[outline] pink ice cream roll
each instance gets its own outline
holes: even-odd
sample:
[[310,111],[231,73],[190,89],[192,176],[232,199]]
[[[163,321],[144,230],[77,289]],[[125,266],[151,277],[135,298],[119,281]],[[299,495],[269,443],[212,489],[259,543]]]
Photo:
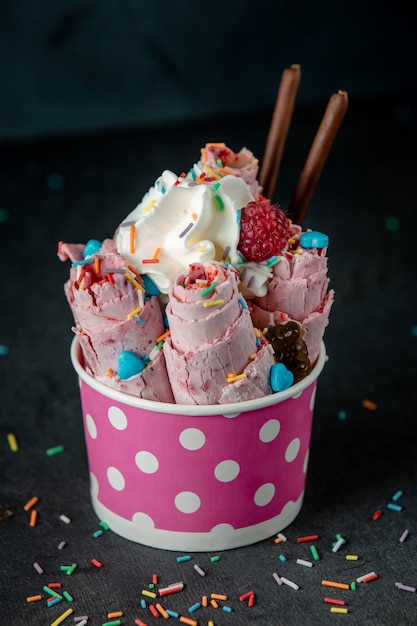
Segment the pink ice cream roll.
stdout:
[[[249,312],[245,302],[238,290],[238,273],[233,269],[217,264],[195,264],[190,266],[188,271],[180,275],[171,289],[169,302],[166,309],[171,336],[165,341],[164,350],[168,373],[176,402],[183,404],[220,404],[262,397],[270,393],[269,371],[274,362],[273,356],[267,345],[259,347]],[[233,382],[228,381],[228,374],[239,377]]]
[[[127,272],[137,284],[137,278],[130,273],[123,258],[114,251],[114,243],[110,240],[106,240],[98,254],[94,255],[90,264],[85,264],[83,258],[84,248],[83,244],[61,244],[59,254],[61,260],[71,259],[73,263],[70,272],[70,278],[65,285],[65,292],[75,320],[74,332],[79,336],[85,367],[97,380],[108,386],[137,397],[164,402],[174,402],[162,350],[155,353],[155,339],[165,332],[160,305],[156,296],[146,299],[126,276]],[[143,359],[150,355],[154,356],[151,361],[142,371],[125,379],[118,376],[119,356],[122,351],[130,352]],[[142,309],[135,315],[131,315],[138,308]],[[98,266],[94,258],[98,259]]]
[[[250,305],[253,323],[260,328],[270,325],[276,325],[289,320],[298,322],[301,326],[303,333],[303,337],[307,345],[310,360],[313,365],[319,356],[320,346],[328,320],[334,297],[333,290],[328,291],[329,279],[327,275],[327,247],[319,248],[303,249],[300,254],[288,251],[281,255],[280,262],[273,267],[273,275],[268,281],[266,295],[254,298]],[[292,226],[293,234],[298,237],[301,231],[300,227]]]

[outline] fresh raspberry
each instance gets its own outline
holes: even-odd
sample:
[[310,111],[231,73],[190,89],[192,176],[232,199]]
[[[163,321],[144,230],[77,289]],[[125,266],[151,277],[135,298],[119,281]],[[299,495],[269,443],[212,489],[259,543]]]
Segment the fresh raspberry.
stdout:
[[264,261],[275,255],[279,255],[285,247],[290,234],[289,226],[290,222],[281,209],[272,205],[269,200],[264,200],[253,201],[249,203],[242,209],[241,218],[241,228],[238,248],[244,255],[246,260],[256,262]]

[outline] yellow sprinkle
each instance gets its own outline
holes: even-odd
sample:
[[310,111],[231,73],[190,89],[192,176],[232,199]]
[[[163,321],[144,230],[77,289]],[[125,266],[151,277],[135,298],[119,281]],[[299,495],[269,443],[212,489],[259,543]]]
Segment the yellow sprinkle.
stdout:
[[125,278],[130,281],[133,286],[143,291],[143,288],[140,284],[130,273],[126,272],[125,274]]
[[258,329],[255,327],[253,327],[254,332],[256,337],[258,338],[260,337],[260,333],[259,329]]
[[208,625],[209,626],[214,626],[214,622],[211,620],[209,620]]
[[349,554],[345,556],[346,560],[350,561],[354,561],[358,560],[358,556],[356,555],[351,555]]
[[290,238],[289,240],[288,238],[288,243],[291,244],[295,244],[296,242],[296,240],[292,238]]
[[223,299],[220,299],[212,301],[207,301],[203,303],[203,305],[205,308],[222,304],[224,304],[224,300]]
[[348,609],[347,608],[339,607],[331,607],[330,612],[333,613],[342,614],[346,614],[348,613]]
[[149,212],[155,205],[156,204],[156,200],[151,200],[145,209],[145,213]]
[[253,360],[256,356],[256,355],[257,354],[253,353],[249,355],[249,359]]
[[127,314],[127,318],[131,319],[141,312],[142,308],[143,307],[137,307],[136,309],[131,312]]
[[227,375],[227,381],[230,383],[237,382],[235,381],[241,380],[247,378],[247,375],[243,373],[242,374],[234,376]]
[[159,257],[159,256],[161,249],[160,247],[157,247],[154,252],[152,258],[153,259],[158,259]]
[[153,599],[157,597],[157,594],[154,592],[149,591],[145,589],[141,591],[141,594],[147,597],[153,598]]
[[204,169],[214,177],[217,179],[220,179],[221,177],[220,175],[215,172],[212,168],[207,165],[204,165]]
[[297,249],[292,251],[293,254],[303,254],[303,250],[301,248],[297,248]]
[[69,609],[59,616],[50,626],[58,626],[68,617],[73,613],[73,609],[71,608],[69,608]]
[[9,433],[7,436],[8,441],[11,451],[16,452],[20,449],[19,448],[16,437],[15,436],[13,433]]

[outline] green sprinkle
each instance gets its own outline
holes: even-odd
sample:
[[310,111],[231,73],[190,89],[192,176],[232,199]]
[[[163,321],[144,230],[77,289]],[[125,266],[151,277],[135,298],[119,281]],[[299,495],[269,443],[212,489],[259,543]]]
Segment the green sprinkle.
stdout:
[[64,591],[63,594],[64,598],[69,602],[73,602],[73,597],[66,591]]
[[279,257],[272,257],[269,261],[266,266],[267,268],[271,268],[275,266],[276,265],[281,262],[281,258]]
[[121,621],[119,620],[115,620],[107,622],[106,622],[101,625],[103,626],[119,626],[121,625]]
[[219,190],[220,185],[220,182],[216,182],[212,187],[212,188],[215,192],[218,188]]
[[155,587],[156,586],[152,583],[151,582],[148,586],[149,589],[154,589]]
[[0,208],[0,223],[6,222],[9,218],[9,212],[6,210],[8,209]]
[[352,582],[350,585],[350,589],[353,591],[356,591],[357,587],[356,582]]
[[67,576],[73,575],[72,574],[75,570],[77,568],[77,564],[75,563],[73,563],[69,568],[66,573]]
[[111,530],[110,529],[109,525],[105,522],[104,521],[100,521],[98,525],[102,528],[107,531]]
[[63,445],[59,445],[48,449],[46,450],[46,454],[49,456],[54,456],[61,453],[65,451],[65,447]]
[[385,221],[385,225],[387,229],[388,230],[392,232],[398,231],[400,227],[400,222],[398,218],[394,216],[388,216]]
[[222,212],[225,210],[224,204],[222,199],[219,195],[215,195],[214,198],[218,205],[219,210]]
[[209,294],[215,289],[216,285],[216,281],[213,281],[209,286],[209,287],[202,291],[200,295],[201,298],[203,298]]
[[62,565],[61,567],[60,565],[60,571],[66,572],[72,567],[70,566],[66,566]]
[[210,558],[211,563],[212,562],[216,562],[220,560],[220,556],[214,556]]
[[318,561],[320,558],[319,554],[316,547],[313,545],[311,545],[310,548],[311,554],[312,552],[313,560]]
[[43,588],[44,592],[54,597],[60,597],[62,600],[62,596],[54,590],[48,587],[49,586],[44,586]]
[[216,161],[216,162],[218,166],[219,167],[223,167],[223,163],[221,159],[219,157]]

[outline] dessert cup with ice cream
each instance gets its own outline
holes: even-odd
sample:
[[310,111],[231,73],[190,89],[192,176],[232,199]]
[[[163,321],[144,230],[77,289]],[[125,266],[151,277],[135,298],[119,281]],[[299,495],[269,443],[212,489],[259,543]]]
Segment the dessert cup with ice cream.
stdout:
[[333,299],[327,274],[327,235],[303,229],[294,206],[302,219],[347,104],[344,91],[325,112],[326,123],[321,124],[313,145],[287,215],[265,197],[277,180],[267,158],[271,140],[280,156],[288,128],[278,118],[292,116],[291,97],[280,103],[280,95],[294,79],[294,66],[283,77],[265,156],[265,170],[258,183],[258,162],[247,147],[236,153],[224,144],[207,144],[188,173],[178,176],[166,169],[117,229],[113,238],[100,242],[91,239],[86,245],[59,243],[59,257],[72,263],[65,292],[73,313],[75,337],[70,354],[79,378],[94,510],[116,532],[135,541],[171,550],[212,550],[236,547],[266,538],[289,524],[300,510],[304,493],[316,384],[326,358],[322,341]]

